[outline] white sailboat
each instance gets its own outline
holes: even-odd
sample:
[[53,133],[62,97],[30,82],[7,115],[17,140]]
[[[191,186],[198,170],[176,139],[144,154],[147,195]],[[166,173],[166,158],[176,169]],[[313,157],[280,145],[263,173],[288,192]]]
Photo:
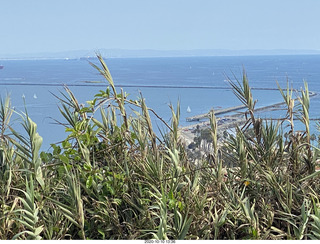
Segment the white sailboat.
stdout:
[[190,113],[191,111],[190,107],[188,105],[187,110],[187,112]]
[[37,95],[35,93],[33,97],[35,99],[37,99]]

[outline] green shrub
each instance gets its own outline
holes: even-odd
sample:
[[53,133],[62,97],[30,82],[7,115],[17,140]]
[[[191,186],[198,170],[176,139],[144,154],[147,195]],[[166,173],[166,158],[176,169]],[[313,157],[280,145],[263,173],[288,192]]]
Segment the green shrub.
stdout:
[[[217,140],[217,124],[214,114],[210,113],[210,128],[200,135],[212,144],[212,151],[195,163],[188,158],[186,150],[180,140],[179,129],[180,105],[174,110],[171,104],[172,122],[170,126],[147,106],[142,96],[137,100],[130,100],[123,90],[117,91],[109,71],[102,57],[98,55],[99,65],[92,64],[103,76],[108,83],[106,90],[102,90],[86,105],[80,105],[72,92],[67,88],[57,97],[61,104],[59,109],[65,120],[67,137],[60,145],[53,144],[51,153],[39,152],[42,141],[36,126],[27,113],[21,117],[26,135],[18,134],[10,124],[11,110],[9,98],[0,103],[0,123],[1,127],[0,148],[0,239],[218,239],[318,239],[320,235],[319,212],[320,173],[316,170],[319,150],[310,144],[309,119],[309,92],[306,83],[298,103],[294,104],[295,100],[289,87],[284,91],[279,88],[287,107],[286,119],[278,122],[265,122],[255,116],[255,104],[245,71],[241,82],[229,80],[234,93],[247,108],[248,119],[244,126],[236,128],[236,133]],[[150,117],[152,112],[169,130],[160,137],[154,132]],[[305,126],[305,133],[295,132],[293,118],[299,118]],[[135,110],[132,114],[127,111],[128,105]],[[290,129],[284,134],[283,129],[288,124]],[[100,112],[100,121],[95,115]]]

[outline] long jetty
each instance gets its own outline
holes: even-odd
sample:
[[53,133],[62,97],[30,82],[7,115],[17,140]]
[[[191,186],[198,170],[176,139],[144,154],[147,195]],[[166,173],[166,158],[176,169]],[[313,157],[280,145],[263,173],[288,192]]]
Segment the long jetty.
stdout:
[[[236,111],[242,109],[246,107],[245,105],[239,105],[241,106],[237,106],[223,109],[215,110],[214,109],[214,114],[217,115],[225,114],[226,113]],[[204,113],[206,114],[194,115],[196,116],[187,117],[186,120],[187,122],[198,121],[205,118],[208,118],[209,113]]]
[[[225,114],[226,113],[236,111],[242,109],[246,107],[245,105],[241,105],[239,106],[231,107],[229,108],[221,109],[214,111],[214,114],[217,115]],[[281,106],[286,104],[284,103],[286,102],[280,102],[274,104],[261,107],[254,110],[256,112],[261,112],[267,110],[276,109]],[[196,121],[200,121],[201,119],[208,118],[209,113],[204,113],[206,114],[201,114],[189,117],[186,118],[186,121],[189,122]],[[317,95],[317,93],[315,92],[309,91],[309,97],[312,97]],[[297,98],[293,99],[296,100],[300,100]]]
[[[219,134],[223,133],[227,129],[235,127],[236,123],[237,125],[243,124],[247,121],[243,113],[237,113],[222,117],[217,117],[218,132]],[[179,128],[181,135],[180,133],[181,138],[185,140],[187,146],[194,141],[195,133],[194,135],[193,130],[199,126],[201,129],[209,127],[211,123],[203,121],[205,122],[200,122],[196,124],[193,124]],[[281,109],[282,106],[285,105],[285,102],[274,103],[274,104],[261,107],[254,110],[256,112],[261,112]],[[242,104],[241,106],[233,107],[214,111],[215,115],[234,111],[239,110],[246,107]],[[209,113],[207,113],[187,118],[187,121],[196,121],[207,117]],[[309,96],[310,98],[319,94],[310,91]],[[266,118],[264,120],[278,120],[280,119]],[[308,120],[320,120],[317,118],[311,118]],[[298,98],[293,100],[299,100]]]

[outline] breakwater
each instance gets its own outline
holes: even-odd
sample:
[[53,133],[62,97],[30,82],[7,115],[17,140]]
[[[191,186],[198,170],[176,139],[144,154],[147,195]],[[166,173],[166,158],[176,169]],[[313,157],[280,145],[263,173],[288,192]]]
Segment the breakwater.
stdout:
[[[217,117],[218,134],[220,134],[224,131],[228,129],[233,128],[237,125],[245,124],[246,120],[245,115],[246,112],[240,112],[242,113],[237,113],[230,115],[222,117]],[[195,128],[203,129],[207,128],[211,125],[208,121],[205,121],[182,127],[180,127],[180,135],[182,139],[184,139],[187,144],[191,143],[193,140],[195,135],[193,132]],[[281,109],[286,103],[284,102],[280,102],[269,105],[264,106],[254,109],[255,112],[263,112]],[[239,106],[231,107],[214,111],[215,115],[219,115],[236,111],[246,108],[245,104]],[[208,118],[208,115],[210,112],[198,115],[186,118],[188,122],[197,121]],[[315,92],[310,91],[309,96],[310,98],[314,97],[319,94]],[[299,102],[299,98],[293,99]],[[271,118],[265,120],[273,120]],[[314,120],[311,117],[310,120]]]
[[[239,106],[231,107],[229,108],[221,109],[214,111],[213,109],[213,111],[215,115],[219,115],[235,111],[242,109],[246,107],[245,105],[241,105]],[[202,119],[207,118],[210,112],[207,113],[198,115],[197,115],[185,118],[187,122],[198,121]]]

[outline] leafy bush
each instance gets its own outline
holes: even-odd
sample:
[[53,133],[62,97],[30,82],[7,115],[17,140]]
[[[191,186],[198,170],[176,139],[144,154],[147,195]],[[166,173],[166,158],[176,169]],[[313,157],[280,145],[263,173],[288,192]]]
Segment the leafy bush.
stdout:
[[[0,111],[1,132],[0,143],[0,192],[1,200],[0,239],[203,239],[320,239],[319,212],[320,173],[316,170],[319,150],[310,144],[309,115],[309,91],[306,83],[298,103],[294,104],[292,90],[279,88],[287,106],[286,120],[276,122],[265,122],[255,116],[255,106],[245,71],[241,82],[229,80],[234,93],[247,108],[248,116],[247,123],[241,128],[237,127],[235,135],[228,135],[221,144],[217,139],[217,124],[214,114],[210,113],[210,131],[206,135],[212,143],[212,150],[195,165],[187,156],[187,152],[180,140],[179,127],[180,108],[178,103],[176,110],[171,106],[172,115],[171,126],[163,121],[152,109],[147,107],[142,95],[139,100],[130,100],[123,90],[117,91],[109,71],[102,57],[98,55],[100,66],[92,64],[104,77],[108,83],[107,90],[102,90],[86,105],[80,105],[68,87],[58,98],[61,104],[60,111],[65,118],[64,127],[69,136],[59,145],[54,145],[51,153],[39,152],[42,142],[36,126],[27,113],[21,117],[26,135],[19,134],[9,125],[12,112],[9,98],[1,102]],[[153,130],[150,113],[155,114],[169,130],[159,138]],[[305,125],[305,132],[295,132],[293,118],[299,118]],[[288,125],[290,130],[284,135],[283,128]],[[133,113],[127,111],[128,106],[135,108]],[[248,130],[252,130],[254,136],[249,136]],[[100,121],[95,115],[100,112]]]

